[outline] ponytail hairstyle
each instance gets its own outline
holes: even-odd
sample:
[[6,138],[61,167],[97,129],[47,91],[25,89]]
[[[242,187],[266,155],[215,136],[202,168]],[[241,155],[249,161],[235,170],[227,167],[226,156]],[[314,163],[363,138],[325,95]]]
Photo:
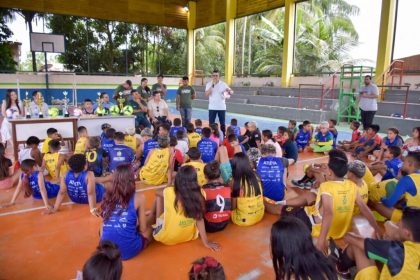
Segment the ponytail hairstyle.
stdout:
[[0,144],[0,180],[9,177],[9,171],[10,161],[9,159],[5,157],[5,148],[3,144],[1,142]]
[[33,193],[33,191],[30,185],[29,180],[29,176],[31,176],[33,172],[34,167],[36,166],[36,162],[34,160],[30,159],[25,159],[27,160],[23,160],[21,164],[22,176],[23,174],[21,181],[24,192],[24,196],[25,198],[30,197]]
[[219,125],[216,123],[212,123],[214,124],[210,124],[210,126],[211,130],[215,137],[220,138]]
[[324,254],[314,247],[311,234],[307,227],[302,221],[295,217],[291,216],[286,216],[274,223],[271,229],[271,251],[273,266],[277,280],[292,279],[310,279],[314,280],[337,279],[337,274],[335,268]]
[[235,154],[232,163],[233,190],[232,192],[233,196],[238,197],[242,189],[243,197],[252,197],[256,196],[261,195],[261,185],[258,179],[257,175],[254,171],[250,163],[248,156],[245,153],[242,152]]
[[174,191],[175,189],[175,199],[174,206],[175,210],[183,211],[183,213],[186,217],[198,220],[202,219],[205,212],[205,200],[201,192],[201,188],[198,184],[197,179],[197,173],[195,168],[191,166],[187,165],[180,168],[175,178]]
[[130,164],[123,164],[118,166],[114,172],[113,177],[112,188],[107,190],[102,202],[101,206],[102,218],[107,221],[112,215],[112,214],[115,209],[117,204],[121,206],[122,209],[127,209],[129,202],[136,190],[135,181],[135,177]]
[[86,262],[83,267],[83,280],[120,280],[121,278],[123,267],[119,249],[118,249],[117,245],[110,241],[106,240],[105,241],[101,241],[96,250],[92,255]]

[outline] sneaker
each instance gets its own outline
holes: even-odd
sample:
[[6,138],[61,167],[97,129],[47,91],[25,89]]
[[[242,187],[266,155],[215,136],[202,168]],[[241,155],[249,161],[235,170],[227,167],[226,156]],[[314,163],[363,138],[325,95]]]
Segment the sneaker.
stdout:
[[293,182],[292,180],[292,184],[294,184],[294,186],[300,189],[305,190],[311,189],[312,185],[312,183],[310,182],[306,182],[300,183],[297,181]]

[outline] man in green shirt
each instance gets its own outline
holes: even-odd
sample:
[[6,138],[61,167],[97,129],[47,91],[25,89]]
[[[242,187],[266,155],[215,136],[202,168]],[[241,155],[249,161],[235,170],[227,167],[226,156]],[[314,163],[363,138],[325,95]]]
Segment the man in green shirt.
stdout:
[[157,83],[152,85],[151,93],[158,92],[160,93],[162,98],[164,98],[167,92],[167,88],[166,84],[163,83],[163,78],[165,77],[161,74],[160,73],[157,77]]
[[[127,101],[130,99],[132,87],[132,83],[131,80],[126,80],[125,82],[121,84],[115,89],[115,93],[114,94],[113,99],[117,101],[120,97],[119,94],[121,92],[123,98],[124,96],[125,100],[124,104],[127,104]],[[118,102],[117,103],[118,105]]]
[[182,79],[182,84],[177,91],[176,100],[176,107],[177,109],[180,113],[183,127],[185,127],[191,122],[192,110],[192,100],[196,98],[195,90],[190,86],[188,85],[189,79],[186,75]]
[[142,77],[141,82],[140,86],[137,89],[137,90],[140,94],[143,100],[146,100],[147,103],[152,97],[152,93],[151,89],[147,86],[148,82],[148,80],[147,78],[143,78]]
[[142,98],[141,94],[135,89],[134,88],[131,92],[133,97],[127,104],[133,107],[133,115],[135,115],[136,116],[135,123],[136,128],[140,128],[138,127],[145,128],[150,128],[151,126],[147,116],[148,109],[147,108],[147,98],[146,100]]

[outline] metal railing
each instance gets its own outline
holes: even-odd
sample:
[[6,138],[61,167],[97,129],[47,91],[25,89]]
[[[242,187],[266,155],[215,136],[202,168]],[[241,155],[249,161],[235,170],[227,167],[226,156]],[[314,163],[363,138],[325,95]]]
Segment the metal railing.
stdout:
[[394,84],[394,77],[397,76],[399,77],[399,86],[401,87],[403,76],[404,61],[400,60],[394,60],[387,68],[387,69],[376,78],[376,84],[381,87],[381,91],[380,98],[382,100],[384,100],[385,88],[389,77],[391,77],[391,85],[393,88]]
[[[320,101],[320,105],[319,109],[322,110],[323,110],[324,97],[324,93],[325,85],[323,84],[299,84],[298,95],[298,110],[302,109],[301,108],[301,88],[304,87],[317,87],[321,89]],[[312,99],[314,99],[313,97]]]
[[[403,114],[402,114],[404,119],[408,118],[407,117],[408,111],[408,100],[409,90],[410,86],[390,85],[378,85],[377,87],[382,89],[391,88],[396,88],[400,89],[401,88],[405,88],[405,97],[403,105]],[[397,104],[401,104],[403,103],[392,102]]]

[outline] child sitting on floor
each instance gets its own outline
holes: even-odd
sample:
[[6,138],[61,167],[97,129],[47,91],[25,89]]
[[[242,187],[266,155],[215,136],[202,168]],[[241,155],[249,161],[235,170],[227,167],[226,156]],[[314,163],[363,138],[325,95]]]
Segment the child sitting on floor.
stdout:
[[322,153],[327,152],[333,149],[334,140],[334,136],[333,135],[329,130],[329,123],[327,122],[322,122],[319,127],[319,132],[315,135],[314,140],[311,141],[310,148],[316,153]]
[[121,132],[117,132],[116,134],[115,132],[115,145],[111,148],[108,150],[109,160],[109,171],[112,172],[116,169],[119,165],[127,163],[131,163],[135,160],[135,155],[131,148],[130,148],[124,144],[125,135]]
[[420,151],[420,127],[414,127],[412,131],[412,137],[406,140],[403,146],[403,157],[405,157],[408,153],[409,152],[413,152]]
[[201,135],[196,132],[195,131],[194,126],[192,123],[188,123],[190,124],[187,124],[187,135],[189,146],[189,148],[196,148],[198,143],[201,139]]
[[223,135],[220,134],[219,125],[216,123],[212,124],[210,124],[211,133],[210,140],[214,141],[217,145],[218,146],[220,146],[222,142],[220,139],[222,138],[223,140]]
[[[288,130],[287,128],[283,126],[279,126],[277,130],[277,134],[274,137],[275,139],[279,144],[283,149],[283,146],[286,141],[284,138],[284,133]],[[292,142],[293,140],[294,133],[292,131],[292,137],[290,138]]]
[[140,158],[141,164],[141,166],[143,166],[148,155],[150,151],[159,147],[157,140],[153,138],[153,134],[150,128],[146,128],[141,131],[140,135],[143,141],[142,140],[143,144],[140,147],[138,153],[136,154],[136,158]]
[[59,152],[61,148],[61,143],[57,140],[51,140],[48,145],[49,145],[49,153],[44,154],[43,161],[41,168],[42,171],[47,170],[51,178],[51,182],[59,182],[60,177],[64,175],[68,171],[68,167],[65,161],[67,160],[68,156],[64,154],[60,154]]
[[195,148],[192,148],[188,151],[187,155],[189,159],[189,161],[183,165],[187,165],[192,166],[196,169],[198,181],[198,185],[202,186],[207,183],[207,181],[204,172],[205,165],[201,159],[201,153],[199,149]]
[[293,134],[294,136],[298,131],[297,124],[296,120],[289,120],[287,129],[291,131]]
[[88,132],[86,128],[87,127],[81,126],[79,127],[78,128],[78,134],[79,138],[75,146],[74,154],[84,154],[86,150],[86,146],[88,138]]
[[238,137],[241,136],[241,130],[239,126],[238,127],[238,123],[237,119],[233,118],[232,118],[230,123],[230,127],[229,125],[228,129],[232,129],[234,134]]
[[329,131],[332,133],[333,137],[333,148],[336,148],[338,133],[337,128],[336,130],[337,120],[333,119],[331,119],[328,121],[329,127]]
[[133,172],[129,164],[124,164],[117,167],[113,175],[112,187],[108,189],[104,196],[101,206],[101,214],[103,221],[101,241],[111,241],[115,243],[121,251],[121,260],[127,260],[132,258],[139,254],[144,249],[145,249],[152,239],[151,230],[147,223],[146,210],[146,201],[144,195],[140,193],[136,194],[136,186]]
[[361,136],[361,132],[360,131],[359,132],[360,122],[353,120],[350,124],[350,128],[352,131],[352,136],[350,141],[347,140],[341,141],[338,142],[337,148],[346,151],[350,151],[351,147],[359,140]]
[[[365,204],[369,203],[368,202],[368,195],[369,191],[368,184],[362,179],[365,175],[366,171],[366,166],[362,161],[358,160],[353,160],[355,161],[348,163],[348,168],[347,179],[351,181],[358,187],[358,191],[360,196]],[[354,210],[354,215],[356,215],[360,214],[360,210],[358,206],[356,204]]]
[[261,180],[263,188],[263,192],[265,209],[268,213],[279,215],[281,208],[275,203],[284,199],[285,189],[285,175],[283,162],[281,158],[276,157],[276,151],[273,145],[269,144],[263,144],[261,147],[261,154],[262,156],[258,163],[257,168],[257,173]]
[[100,140],[102,141],[103,139],[107,138],[106,133],[106,132],[110,127],[111,129],[111,125],[107,123],[105,123],[101,125],[101,128],[102,132],[100,136]]
[[87,162],[87,169],[88,171],[92,171],[94,173],[95,177],[101,177],[104,173],[105,167],[107,162],[106,161],[106,155],[105,151],[101,148],[100,147],[101,143],[99,137],[89,137],[89,139],[87,145],[87,149],[85,153],[85,155]]
[[273,135],[271,130],[263,130],[262,133],[262,139],[263,144],[269,144],[274,146],[276,150],[276,152],[275,156],[279,158],[281,158],[283,154],[282,152],[282,148],[281,148],[279,143],[273,138]]
[[43,173],[39,171],[39,169],[34,160],[28,159],[21,162],[21,169],[22,173],[19,182],[11,200],[9,204],[3,206],[7,206],[14,205],[18,196],[23,189],[24,193],[24,197],[26,198],[32,195],[33,199],[42,199],[47,212],[53,208],[49,203],[48,199],[56,197],[59,191],[60,186],[45,180]]
[[30,159],[35,160],[38,166],[42,166],[42,156],[41,152],[38,147],[40,142],[39,138],[38,138],[34,136],[31,136],[27,139],[25,147],[19,151],[18,158],[19,163],[26,159]]
[[402,160],[400,158],[401,153],[401,149],[397,146],[389,146],[386,150],[384,156],[385,161],[376,161],[369,165],[369,168],[373,175],[374,176],[379,173],[382,177],[382,181],[395,178],[397,177],[401,168],[403,164]]
[[52,140],[57,140],[61,141],[61,137],[57,130],[58,129],[53,128],[49,128],[48,130],[47,128],[47,137],[43,143],[41,151],[43,155],[49,152],[49,142]]
[[95,177],[92,171],[87,171],[87,163],[84,155],[77,154],[70,157],[68,162],[70,169],[65,176],[61,176],[60,191],[55,202],[54,208],[49,213],[57,213],[66,193],[72,202],[80,204],[89,204],[90,213],[95,216],[99,216],[99,212],[95,205],[101,201],[105,192],[104,186],[95,182]]
[[170,137],[170,149],[173,149],[173,173],[175,173],[171,176],[174,178],[175,174],[183,163],[184,163],[184,156],[180,150],[177,147],[178,142],[176,138],[174,137]]
[[382,139],[378,133],[380,129],[379,125],[371,124],[373,125],[370,125],[367,131],[366,141],[362,145],[355,148],[353,156],[359,158],[357,159],[361,159],[364,158],[373,153],[374,150],[380,149],[380,147],[382,143]]
[[106,131],[106,137],[101,139],[101,148],[108,154],[110,149],[115,146],[115,139],[114,141],[116,130],[112,128],[108,128]]
[[202,133],[202,123],[201,119],[196,119],[194,123],[195,127],[195,132],[201,135]]
[[225,185],[221,176],[220,165],[218,161],[213,161],[205,165],[204,171],[206,182],[202,187],[206,194],[205,198],[206,202],[206,212],[204,216],[206,231],[209,232],[217,232],[224,229],[230,221],[232,209],[231,194],[231,188],[227,185]]
[[173,126],[170,129],[169,136],[174,137],[176,137],[176,135],[178,131],[182,131],[182,132],[186,133],[186,132],[185,128],[181,126],[182,122],[180,118],[175,118],[173,122]]
[[189,273],[189,280],[226,280],[225,273],[223,267],[217,260],[212,257],[207,256],[194,261]]
[[373,154],[377,160],[382,160],[385,152],[388,147],[392,146],[396,146],[400,148],[403,146],[403,140],[399,134],[399,133],[398,129],[394,128],[389,128],[387,131],[387,136],[386,136],[382,139],[382,143],[380,149],[373,152]]
[[210,139],[211,133],[211,129],[206,127],[202,129],[202,138],[203,139],[198,142],[197,146],[201,153],[201,157],[204,163],[207,163],[214,160],[217,152],[218,146],[218,144]]
[[296,133],[294,137],[296,143],[298,147],[298,152],[303,152],[308,144],[311,138],[311,124],[309,121],[305,120],[302,124],[302,125]]
[[[236,153],[232,161],[232,175],[233,179],[231,184],[232,186],[232,222],[240,226],[251,226],[261,221],[264,216],[264,206],[262,185],[257,175],[251,166],[248,156],[244,153]],[[248,210],[252,208],[252,212]]]
[[127,127],[126,130],[126,132],[124,140],[124,145],[131,148],[134,154],[136,154],[138,149],[140,145],[140,141],[136,136],[136,131],[134,127]]
[[219,250],[220,245],[207,239],[204,220],[205,210],[205,199],[197,182],[197,176],[194,167],[190,166],[182,166],[176,175],[174,187],[170,186],[156,193],[156,223],[153,227],[153,236],[155,240],[166,245],[173,245],[197,239],[199,235],[204,246],[212,250]]
[[0,189],[6,189],[11,188],[14,186],[15,182],[18,178],[16,174],[13,177],[14,170],[12,162],[10,159],[6,158],[5,153],[5,149],[4,145],[0,142]]
[[181,152],[183,157],[185,157],[189,149],[189,146],[186,138],[185,137],[185,132],[181,130],[178,130],[176,133],[175,137],[177,141],[177,143],[176,148]]
[[293,135],[291,131],[287,130],[283,133],[283,137],[284,141],[283,146],[284,152],[283,157],[288,159],[288,164],[289,166],[296,163],[298,159],[298,148],[296,144],[293,140]]

